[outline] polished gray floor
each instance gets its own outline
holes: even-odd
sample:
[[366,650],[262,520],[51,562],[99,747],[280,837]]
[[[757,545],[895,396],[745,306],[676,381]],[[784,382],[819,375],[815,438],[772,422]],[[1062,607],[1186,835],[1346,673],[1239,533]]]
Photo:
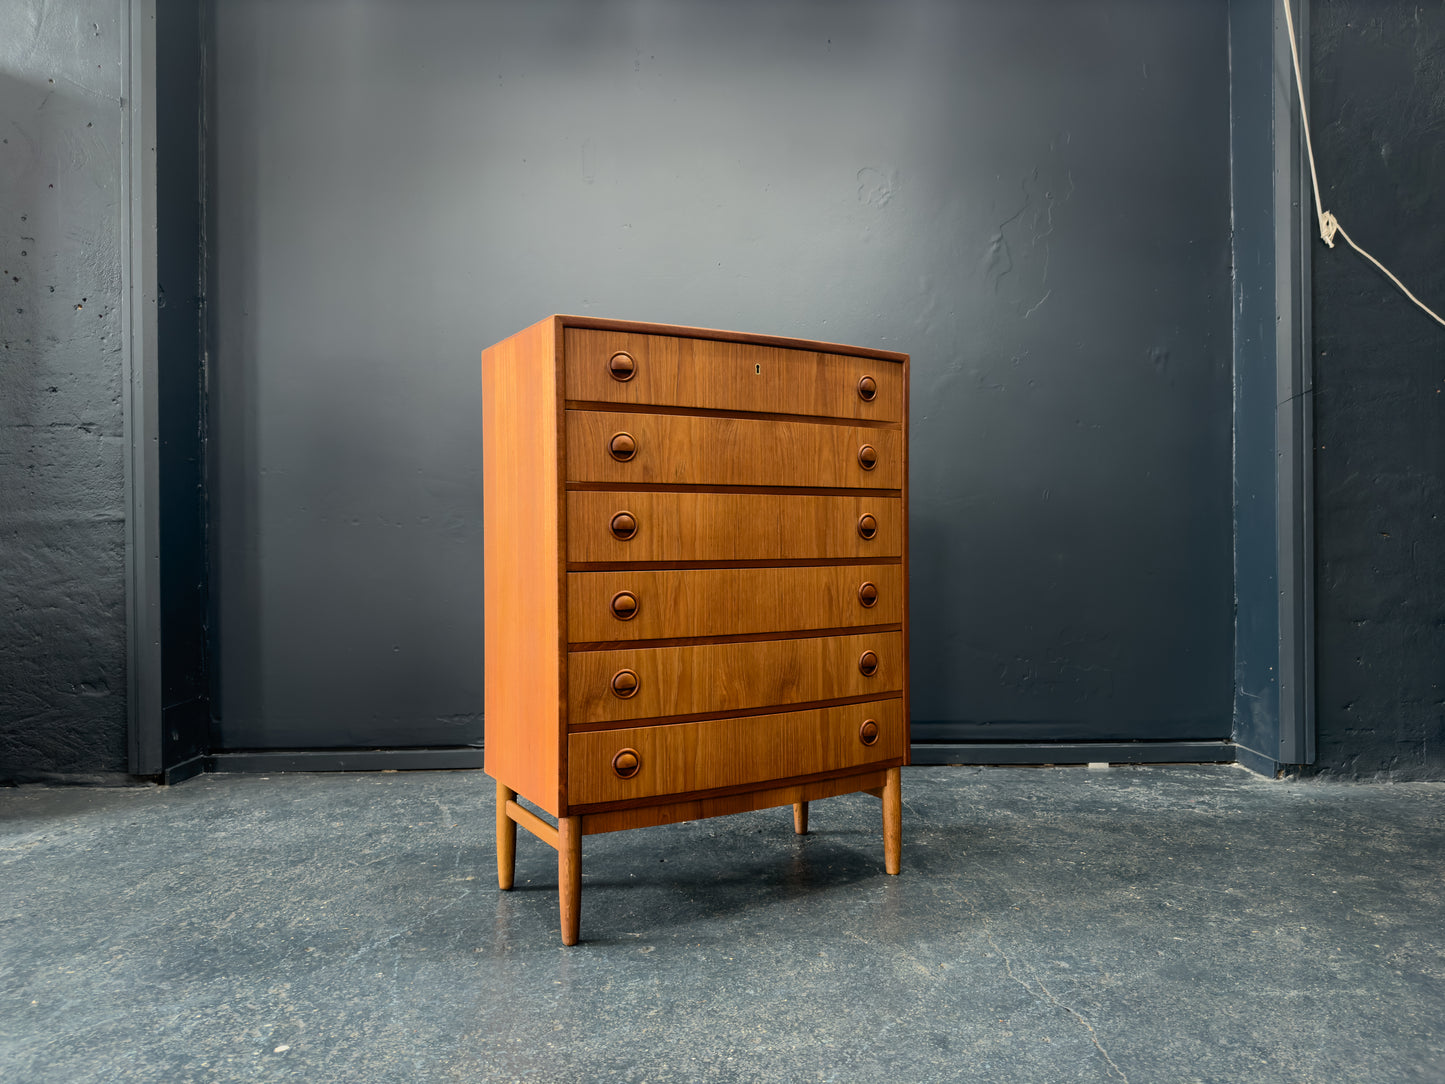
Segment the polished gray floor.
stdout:
[[496,892],[490,782],[478,773],[206,776],[169,789],[0,789],[0,1081],[30,1084],[100,1081],[927,1081],[1445,1081],[1445,786],[1269,782],[1230,767],[905,770],[903,876],[883,875],[878,801],[857,795],[814,804],[810,836],[794,837],[788,809],[585,839],[582,945],[566,950],[558,943],[554,852],[522,833],[515,892]]

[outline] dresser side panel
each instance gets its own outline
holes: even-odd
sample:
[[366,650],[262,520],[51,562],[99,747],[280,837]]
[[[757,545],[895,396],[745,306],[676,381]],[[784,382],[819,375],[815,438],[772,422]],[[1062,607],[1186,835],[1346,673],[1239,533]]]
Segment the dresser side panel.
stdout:
[[557,346],[557,321],[552,317],[482,352],[483,389],[485,628],[485,769],[490,775],[555,816],[562,810],[563,671],[558,650],[566,635],[561,627]]

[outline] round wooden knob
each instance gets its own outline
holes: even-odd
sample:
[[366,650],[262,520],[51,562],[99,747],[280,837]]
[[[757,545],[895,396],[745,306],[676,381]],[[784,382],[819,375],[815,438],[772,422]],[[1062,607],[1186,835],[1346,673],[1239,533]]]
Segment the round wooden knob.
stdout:
[[859,729],[859,740],[866,746],[872,746],[877,742],[879,735],[879,728],[877,722],[872,719],[867,719],[861,725]]
[[876,518],[871,514],[866,513],[859,517],[857,524],[857,529],[859,536],[865,540],[871,540],[877,535],[878,525]]
[[637,448],[635,439],[630,433],[620,432],[613,435],[609,442],[609,453],[616,460],[624,462],[630,460],[635,456]]
[[632,592],[623,591],[614,595],[610,603],[611,613],[619,620],[629,620],[636,616],[639,606],[638,600]]
[[860,399],[864,401],[873,401],[877,392],[877,385],[875,379],[871,376],[864,375],[858,382],[857,387],[857,393]]
[[871,607],[876,604],[878,597],[878,590],[875,584],[870,581],[866,581],[858,587],[858,598],[861,605],[865,607]]
[[627,511],[622,511],[615,514],[610,521],[610,530],[614,537],[620,540],[627,540],[633,537],[637,531],[637,523],[633,514]]
[[613,770],[619,777],[626,779],[636,775],[640,768],[640,756],[635,749],[627,748],[620,751],[613,757],[612,764]]
[[877,464],[878,456],[876,449],[872,445],[864,444],[859,448],[858,455],[858,461],[861,467],[865,470],[873,470]]
[[625,382],[632,379],[635,374],[636,366],[634,358],[625,351],[619,351],[610,358],[608,365],[611,377],[620,382]]
[[879,668],[879,660],[877,654],[870,650],[865,652],[859,657],[858,664],[859,671],[865,676],[871,677],[877,673]]
[[640,683],[637,674],[629,669],[622,669],[615,673],[611,679],[610,686],[613,694],[622,699],[626,699],[635,695],[638,690]]

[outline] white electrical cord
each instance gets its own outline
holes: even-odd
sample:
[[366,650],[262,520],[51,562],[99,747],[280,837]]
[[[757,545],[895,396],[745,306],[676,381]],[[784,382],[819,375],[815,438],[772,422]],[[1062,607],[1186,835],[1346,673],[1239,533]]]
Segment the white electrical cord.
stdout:
[[1352,240],[1332,213],[1323,209],[1317,176],[1304,97],[1301,71],[1290,4],[1290,0],[1281,0],[1284,9],[1290,43],[1302,122],[1321,237],[1328,246],[1333,248],[1335,234],[1343,237],[1346,242],[1390,279],[1411,301],[1443,326],[1445,319],[1422,302],[1393,274],[1376,259]]

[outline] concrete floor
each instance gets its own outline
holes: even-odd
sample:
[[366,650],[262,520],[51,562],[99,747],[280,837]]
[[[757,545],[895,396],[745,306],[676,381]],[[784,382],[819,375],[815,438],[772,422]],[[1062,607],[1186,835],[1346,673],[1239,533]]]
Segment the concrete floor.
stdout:
[[788,809],[586,839],[581,946],[558,943],[554,852],[522,833],[516,892],[496,892],[490,781],[476,773],[208,776],[168,789],[0,789],[0,1081],[30,1084],[106,1081],[633,1081],[1278,1081],[1445,1081],[1445,784],[1270,783],[1231,766],[1126,769],[905,769],[903,876],[883,875],[878,801],[857,795],[814,804],[811,836],[794,837]]

